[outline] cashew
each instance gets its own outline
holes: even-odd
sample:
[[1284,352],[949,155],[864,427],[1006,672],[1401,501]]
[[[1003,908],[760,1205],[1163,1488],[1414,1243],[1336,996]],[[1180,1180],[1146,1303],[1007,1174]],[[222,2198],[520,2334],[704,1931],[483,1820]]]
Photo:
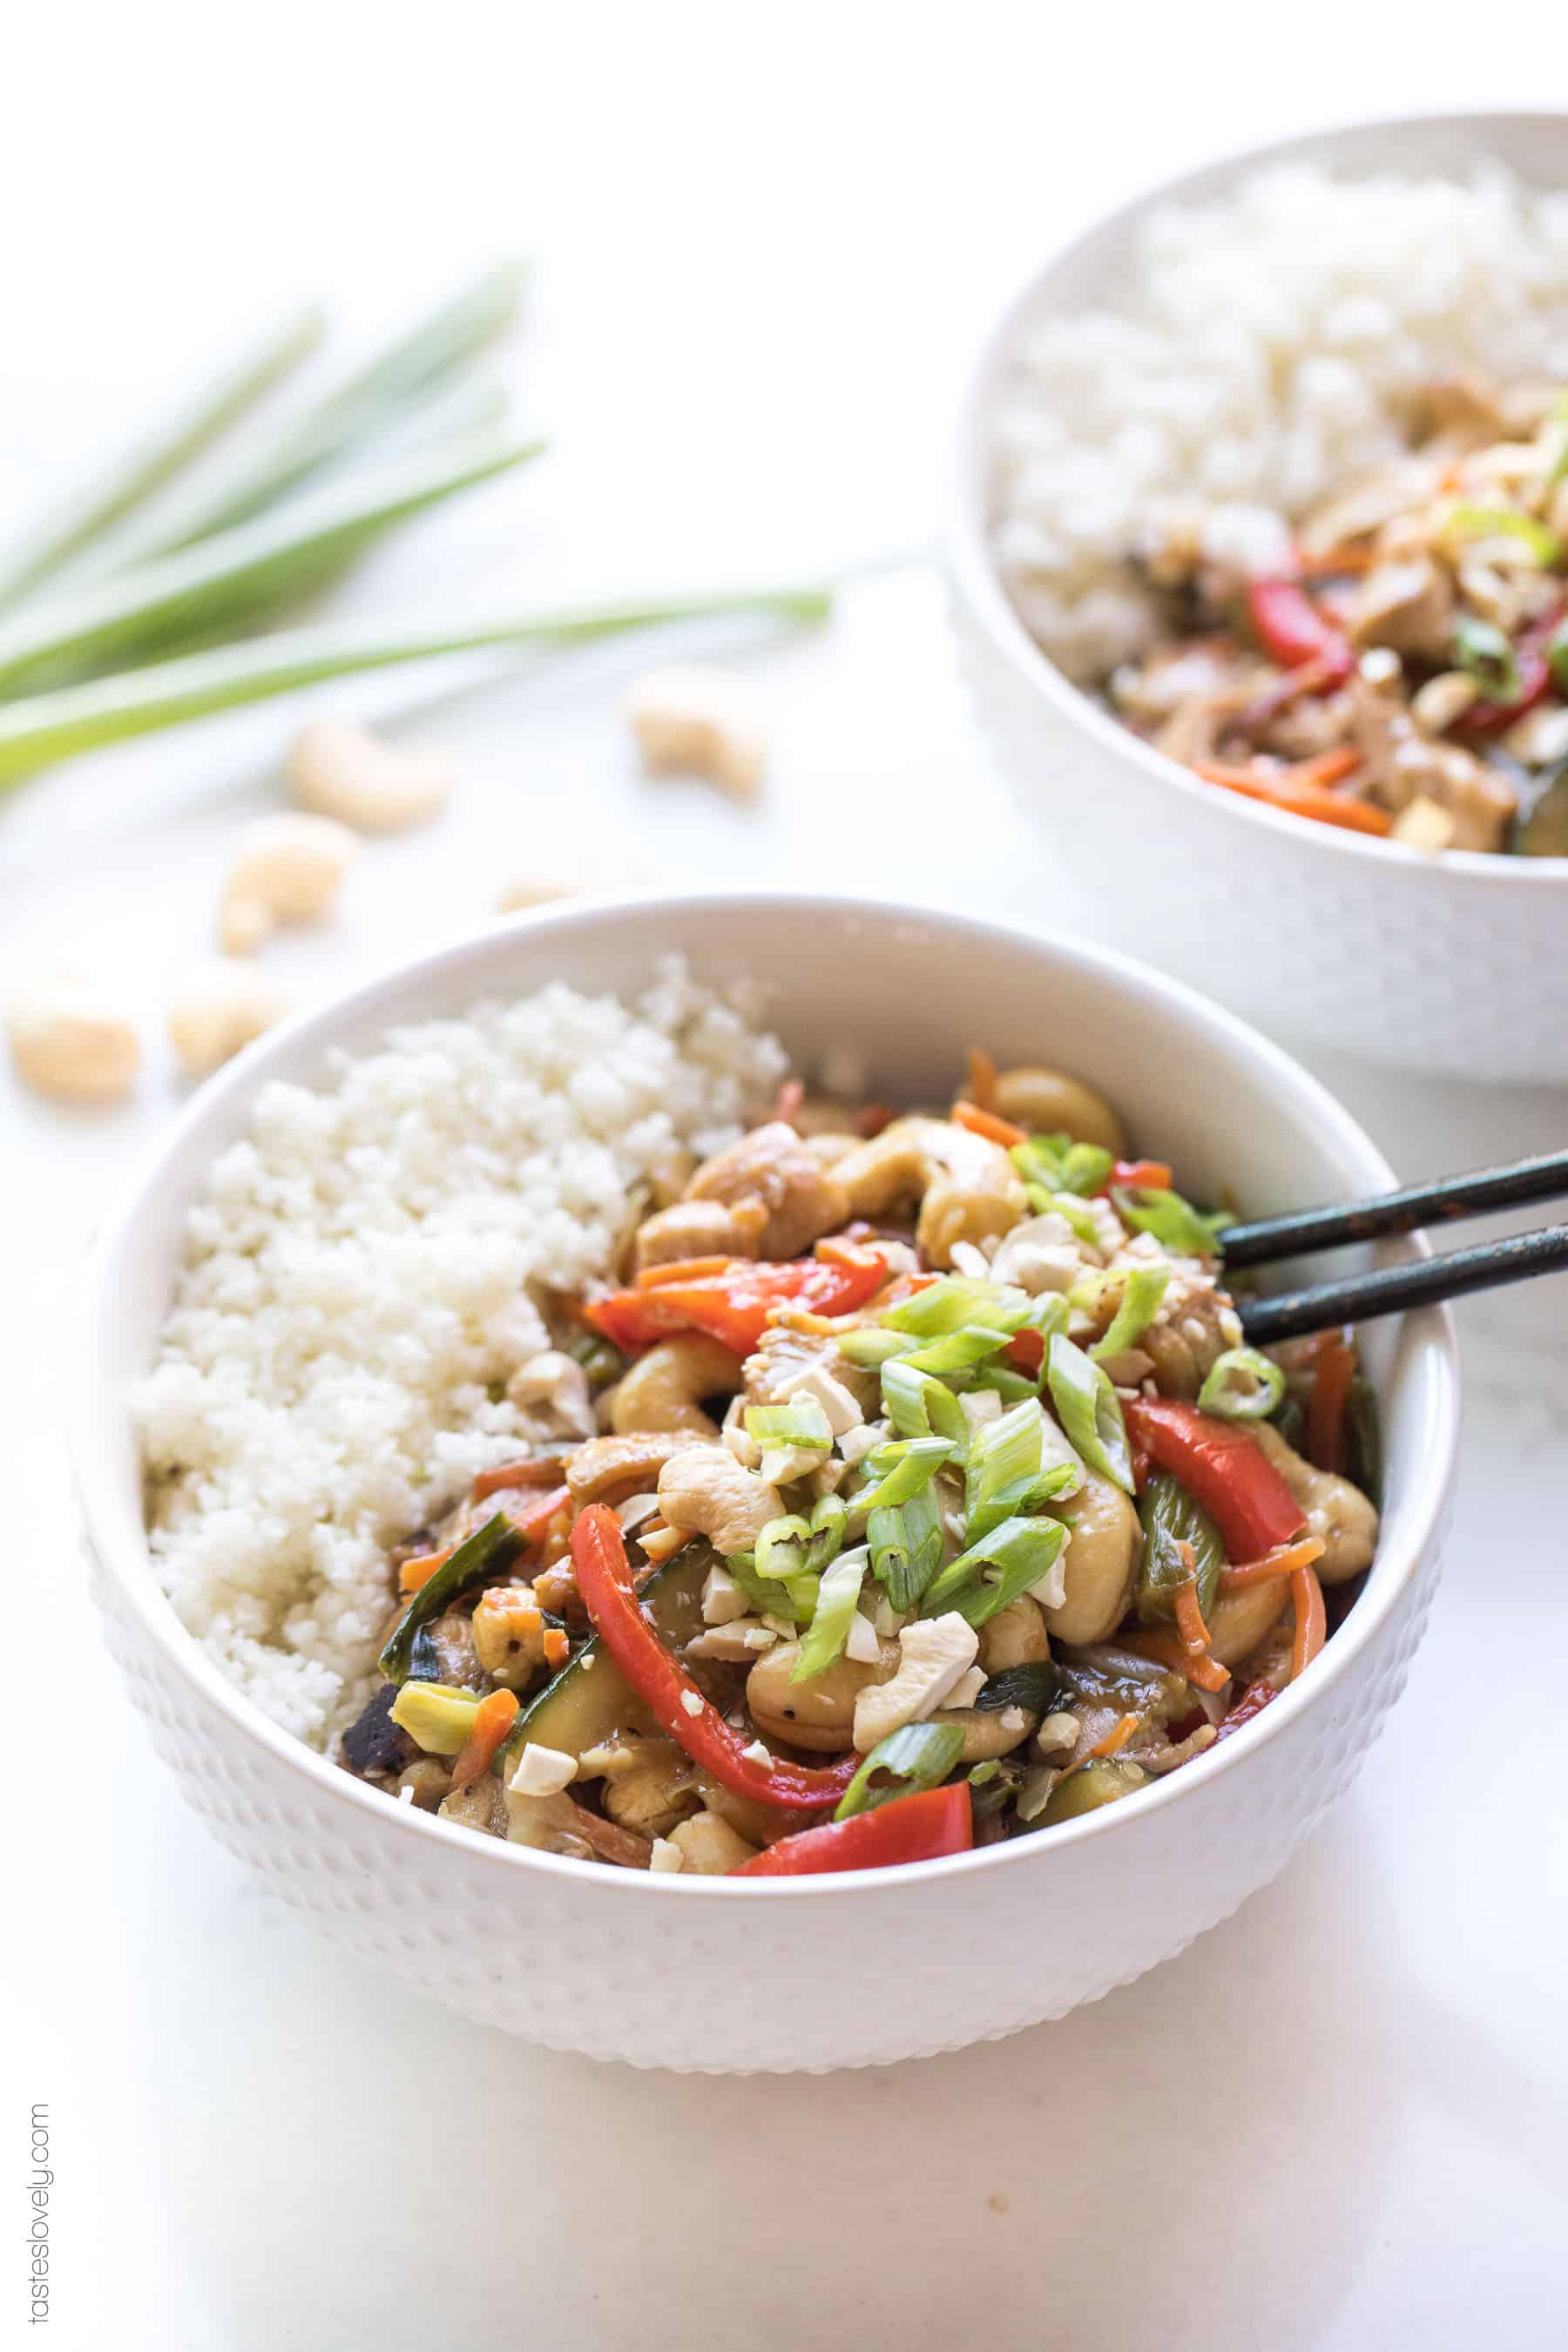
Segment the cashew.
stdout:
[[1086,1473],[1083,1492],[1047,1506],[1050,1515],[1066,1522],[1070,1531],[1064,1554],[1065,1594],[1061,1604],[1044,1612],[1051,1638],[1077,1645],[1107,1640],[1127,1609],[1142,1544],[1142,1534],[1134,1506],[1121,1489],[1094,1473]]
[[980,1630],[978,1662],[987,1677],[1022,1664],[1049,1660],[1050,1644],[1043,1612],[1037,1603],[1026,1594],[994,1613]]
[[921,1200],[916,1239],[931,1265],[951,1265],[955,1244],[995,1239],[1019,1222],[1027,1212],[1027,1195],[1005,1150],[947,1120],[913,1117],[892,1121],[880,1134],[837,1161],[832,1172],[846,1192],[848,1214],[877,1219],[905,1202]]
[[525,910],[579,894],[584,886],[578,882],[539,876],[518,877],[502,887],[495,900],[497,910],[503,913]]
[[526,1413],[541,1413],[553,1431],[589,1438],[597,1425],[585,1369],[564,1351],[548,1348],[530,1357],[512,1372],[505,1389],[509,1401]]
[[700,1802],[693,1767],[689,1759],[668,1740],[648,1738],[636,1742],[637,1757],[630,1768],[619,1769],[605,1782],[604,1802],[606,1814],[622,1827],[648,1838],[667,1836],[683,1817],[697,1810]]
[[1206,1618],[1213,1654],[1224,1666],[1234,1666],[1265,1638],[1285,1608],[1289,1591],[1289,1579],[1281,1578],[1215,1598]]
[[430,820],[444,807],[455,782],[453,764],[447,755],[416,749],[407,750],[384,742],[360,725],[326,719],[308,725],[296,736],[289,755],[288,772],[294,798],[302,808],[342,823],[363,834],[397,833]]
[[724,1445],[689,1442],[665,1462],[659,1472],[658,1489],[661,1507],[668,1526],[705,1534],[722,1555],[752,1550],[765,1528],[784,1512],[777,1488],[741,1465]]
[[1040,1723],[1039,1711],[1016,1705],[984,1711],[974,1709],[942,1709],[935,1720],[958,1726],[964,1735],[960,1759],[964,1765],[987,1761],[1005,1756],[1024,1744]]
[[254,951],[279,923],[305,923],[325,918],[359,849],[355,836],[342,824],[323,816],[284,814],[259,820],[245,829],[221,898],[219,926],[224,952],[239,956]]
[[739,798],[753,798],[761,783],[766,760],[765,742],[745,692],[727,672],[692,667],[671,667],[645,675],[635,687],[627,701],[627,715],[646,771],[650,774],[679,772],[699,776]]
[[187,971],[169,1001],[168,1033],[183,1068],[192,1076],[201,1076],[215,1069],[289,1013],[291,997],[253,961],[214,956]]
[[717,1201],[732,1206],[759,1201],[768,1213],[758,1245],[759,1255],[780,1260],[795,1256],[821,1236],[845,1224],[849,1209],[842,1183],[786,1122],[774,1120],[751,1131],[731,1147],[704,1162],[688,1183],[687,1201]]
[[616,1503],[652,1484],[671,1456],[694,1442],[683,1433],[645,1433],[595,1437],[575,1450],[567,1461],[566,1480],[575,1508],[592,1502]]
[[856,1699],[853,1725],[853,1746],[865,1755],[893,1730],[932,1715],[973,1666],[978,1652],[977,1631],[956,1611],[907,1625],[899,1635],[900,1654],[897,1671],[891,1678],[865,1688]]
[[635,1245],[635,1265],[637,1270],[682,1259],[714,1255],[752,1257],[758,1255],[761,1236],[767,1223],[767,1211],[761,1202],[752,1201],[731,1204],[716,1202],[680,1201],[654,1213],[639,1226]]
[[446,1796],[438,1806],[439,1816],[487,1834],[501,1837],[508,1835],[508,1806],[500,1777],[487,1773]]
[[724,1874],[740,1866],[760,1850],[715,1812],[702,1810],[677,1825],[669,1833],[670,1841],[679,1851],[684,1871],[700,1874]]
[[900,1652],[895,1641],[881,1643],[876,1662],[858,1662],[842,1656],[822,1672],[797,1683],[790,1678],[802,1653],[799,1641],[782,1643],[753,1665],[746,1684],[746,1704],[758,1731],[766,1738],[811,1751],[843,1751],[850,1746],[858,1698],[864,1689],[891,1678],[898,1669]]
[[716,1441],[719,1428],[699,1402],[705,1397],[738,1391],[742,1377],[742,1359],[720,1342],[700,1334],[683,1334],[656,1345],[633,1363],[617,1388],[611,1415],[612,1429],[622,1433],[637,1431],[682,1431]]
[[141,1041],[134,1023],[125,1014],[120,994],[110,986],[80,974],[63,971],[33,982],[7,1004],[5,1018],[11,1054],[18,1076],[37,1091],[60,1100],[83,1104],[106,1104],[122,1098],[133,1087],[141,1063]]
[[1254,1423],[1250,1431],[1284,1480],[1295,1500],[1306,1513],[1310,1533],[1323,1541],[1326,1550],[1315,1564],[1320,1580],[1328,1584],[1347,1580],[1370,1566],[1375,1551],[1379,1523],[1378,1512],[1370,1499],[1347,1479],[1317,1468],[1299,1455],[1269,1423]]
[[1078,1079],[1057,1070],[1032,1066],[1018,1066],[997,1075],[994,1108],[998,1115],[1036,1133],[1065,1132],[1075,1140],[1100,1145],[1120,1158],[1125,1150],[1125,1133],[1118,1116],[1100,1094]]

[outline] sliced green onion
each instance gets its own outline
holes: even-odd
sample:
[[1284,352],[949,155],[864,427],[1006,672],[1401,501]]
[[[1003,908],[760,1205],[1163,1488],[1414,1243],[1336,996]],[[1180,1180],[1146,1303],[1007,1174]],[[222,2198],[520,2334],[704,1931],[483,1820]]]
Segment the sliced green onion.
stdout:
[[997,1778],[1000,1772],[1000,1763],[996,1759],[991,1759],[973,1766],[968,1776],[971,1787],[984,1787]]
[[936,1437],[896,1441],[877,1448],[867,1457],[866,1467],[875,1482],[854,1497],[853,1509],[863,1513],[878,1507],[899,1507],[925,1487],[940,1467],[954,1457],[952,1442]]
[[1131,1451],[1120,1401],[1105,1370],[1062,1334],[1057,1334],[1050,1339],[1046,1370],[1053,1403],[1067,1437],[1083,1461],[1131,1495],[1133,1489]]
[[974,1433],[971,1444],[965,1481],[966,1542],[973,1545],[1017,1512],[1041,1472],[1044,1412],[1038,1400],[1031,1398],[1018,1403]]
[[1558,624],[1546,647],[1546,658],[1552,674],[1557,687],[1564,695],[1568,695],[1568,617]]
[[892,1607],[904,1612],[916,1608],[940,1565],[942,1547],[942,1527],[934,1496],[928,1485],[898,1507],[880,1506],[871,1510],[866,1524],[872,1571],[886,1589]]
[[1454,656],[1459,667],[1478,683],[1487,698],[1506,707],[1520,698],[1522,689],[1522,675],[1515,648],[1507,635],[1494,625],[1468,615],[1455,622],[1452,637]]
[[218,622],[226,626],[317,584],[322,575],[402,520],[538,455],[544,445],[487,433],[453,449],[408,459],[370,477],[327,488],[251,521],[91,586],[45,596],[0,627],[0,686],[9,690],[66,664],[84,667],[119,665]]
[[203,389],[163,427],[119,457],[108,470],[19,544],[0,558],[0,603],[7,603],[63,571],[68,576],[87,550],[170,480],[306,356],[321,339],[323,314],[313,305],[274,326],[245,356]]
[[1460,505],[1450,512],[1444,526],[1445,532],[1470,539],[1510,537],[1519,541],[1537,565],[1545,570],[1553,567],[1561,557],[1561,544],[1555,534],[1541,520],[1517,509]]
[[942,1376],[967,1369],[1003,1350],[1009,1343],[1011,1332],[967,1325],[963,1328],[932,1339],[902,1360],[914,1369]]
[[856,1612],[868,1560],[868,1549],[863,1547],[840,1556],[822,1575],[816,1607],[790,1681],[804,1681],[826,1670],[842,1653]]
[[753,1555],[757,1574],[763,1578],[785,1582],[804,1570],[805,1548],[811,1532],[808,1521],[800,1515],[784,1515],[769,1522],[758,1538]]
[[817,1599],[818,1579],[804,1572],[792,1574],[788,1581],[761,1576],[753,1552],[742,1552],[726,1556],[725,1567],[754,1612],[778,1616],[802,1625],[810,1622]]
[[1033,1183],[1049,1192],[1089,1197],[1100,1191],[1114,1164],[1113,1155],[1103,1148],[1075,1140],[1065,1133],[1032,1136],[1026,1143],[1012,1148],[1013,1163],[1027,1183]]
[[370,637],[332,630],[288,631],[16,701],[0,709],[0,791],[60,759],[337,677],[444,656],[521,645],[567,646],[656,625],[747,613],[769,614],[797,623],[821,622],[831,611],[831,592],[813,586],[564,609]]
[[1067,1297],[1060,1292],[1047,1290],[1033,1297],[1023,1328],[1038,1330],[1047,1340],[1057,1332],[1067,1330],[1069,1319],[1069,1308]]
[[886,1415],[900,1436],[909,1438],[942,1437],[949,1440],[962,1451],[967,1445],[968,1427],[956,1394],[931,1374],[915,1370],[900,1360],[885,1363],[881,1370],[881,1391]]
[[[955,1610],[977,1629],[1019,1597],[1051,1579],[1066,1543],[1068,1529],[1058,1519],[1017,1517],[1007,1520],[949,1564],[926,1591],[921,1608],[921,1617],[936,1617]],[[1062,1596],[1058,1582],[1049,1589],[1048,1607],[1059,1605]]]
[[1040,1395],[1041,1378],[1030,1378],[1007,1366],[992,1363],[967,1372],[949,1375],[949,1382],[956,1391],[966,1394],[985,1391],[994,1391],[1006,1405]]
[[1098,1254],[1101,1246],[1100,1232],[1092,1214],[1081,1201],[1068,1192],[1050,1190],[1031,1183],[1025,1186],[1031,1207],[1038,1213],[1055,1213],[1065,1220],[1079,1241]]
[[1123,1223],[1139,1231],[1151,1234],[1162,1247],[1181,1255],[1205,1257],[1217,1255],[1219,1234],[1236,1220],[1227,1211],[1206,1214],[1197,1210],[1180,1194],[1165,1188],[1113,1185],[1110,1199]]
[[881,1319],[885,1328],[923,1339],[935,1339],[973,1326],[1009,1334],[1026,1319],[1029,1304],[1026,1293],[1010,1286],[994,1285],[977,1278],[950,1276],[931,1284],[886,1310]]
[[390,1710],[391,1718],[427,1754],[457,1757],[467,1743],[482,1694],[426,1681],[407,1681],[401,1686]]
[[845,1501],[837,1494],[827,1494],[821,1496],[814,1507],[810,1520],[810,1539],[805,1550],[805,1566],[807,1573],[819,1573],[839,1554],[847,1530],[848,1511]]
[[887,1360],[912,1350],[914,1343],[907,1334],[871,1326],[864,1326],[837,1335],[837,1351],[850,1363],[862,1370],[877,1370]]
[[809,1450],[830,1451],[833,1434],[825,1410],[815,1397],[805,1395],[782,1404],[746,1407],[743,1416],[747,1434],[763,1446],[797,1446]]
[[403,1685],[409,1677],[417,1636],[472,1586],[499,1575],[524,1549],[523,1538],[504,1513],[497,1512],[462,1542],[415,1593],[376,1661],[385,1679]]
[[1217,1528],[1191,1495],[1171,1475],[1158,1470],[1152,1475],[1138,1505],[1144,1542],[1135,1592],[1136,1612],[1143,1624],[1157,1624],[1173,1619],[1177,1591],[1196,1574],[1199,1609],[1206,1616],[1216,1594],[1226,1556]]
[[843,1821],[897,1798],[939,1786],[961,1758],[964,1738],[961,1726],[916,1723],[891,1733],[873,1748],[851,1780],[835,1813],[834,1821]]
[[1110,1324],[1100,1339],[1088,1351],[1097,1363],[1133,1347],[1154,1319],[1169,1285],[1171,1271],[1169,1265],[1139,1265],[1129,1274],[1121,1299]]
[[1199,1410],[1224,1419],[1237,1421],[1267,1418],[1277,1410],[1285,1394],[1285,1376],[1277,1363],[1256,1349],[1243,1347],[1226,1350],[1215,1360],[1204,1381],[1197,1400]]

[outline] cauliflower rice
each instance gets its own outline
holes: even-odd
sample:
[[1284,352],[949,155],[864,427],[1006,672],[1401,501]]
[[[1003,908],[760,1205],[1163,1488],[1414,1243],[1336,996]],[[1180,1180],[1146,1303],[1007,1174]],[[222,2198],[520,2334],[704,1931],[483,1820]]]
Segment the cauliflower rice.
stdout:
[[182,1620],[223,1672],[279,1724],[319,1748],[357,1710],[389,1608],[385,1548],[447,1509],[475,1474],[516,1454],[523,1433],[515,1407],[496,1395],[538,1329],[527,1285],[578,1288],[607,1272],[648,1172],[678,1144],[703,1155],[724,1146],[784,1076],[786,1058],[744,992],[700,988],[673,960],[633,1003],[553,984],[524,1000],[395,1030],[379,1052],[336,1056],[330,1082],[316,1089],[276,1081],[258,1095],[250,1136],[224,1153],[189,1220],[184,1260],[156,1364],[133,1399],[148,1480],[148,1517],[155,1568]]
[[1568,375],[1568,193],[1536,194],[1497,167],[1461,182],[1439,177],[1336,180],[1313,166],[1286,165],[1258,172],[1215,202],[1157,206],[1140,222],[1114,307],[1040,321],[1026,334],[994,423],[993,549],[1006,586],[1032,635],[1073,678],[1092,681],[1148,646],[1156,616],[1128,560],[1167,524],[1190,521],[1210,560],[1258,574],[1279,568],[1291,519],[1347,478],[1401,451],[1413,397],[1436,376],[1468,367],[1499,379]]

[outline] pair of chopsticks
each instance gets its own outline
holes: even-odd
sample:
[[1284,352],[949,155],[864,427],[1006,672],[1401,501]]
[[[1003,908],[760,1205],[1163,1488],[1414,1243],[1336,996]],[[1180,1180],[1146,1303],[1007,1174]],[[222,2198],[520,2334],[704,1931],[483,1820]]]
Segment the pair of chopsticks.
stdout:
[[[1498,1209],[1523,1206],[1568,1195],[1568,1150],[1351,1202],[1231,1226],[1220,1237],[1226,1273],[1412,1231]],[[1438,1303],[1470,1293],[1568,1267],[1568,1223],[1507,1239],[1237,1305],[1247,1341],[1265,1346],[1331,1328]]]

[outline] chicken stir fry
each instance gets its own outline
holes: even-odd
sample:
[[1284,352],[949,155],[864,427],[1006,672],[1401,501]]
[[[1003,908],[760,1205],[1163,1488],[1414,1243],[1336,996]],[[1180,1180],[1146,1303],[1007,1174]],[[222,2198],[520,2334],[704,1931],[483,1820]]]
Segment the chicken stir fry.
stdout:
[[1410,453],[1338,490],[1299,523],[1289,576],[1247,577],[1204,554],[1201,514],[1164,514],[1152,530],[1142,566],[1168,616],[1168,631],[1144,659],[1116,670],[1107,688],[1115,709],[1137,732],[1210,782],[1309,818],[1400,841],[1417,848],[1568,856],[1568,395],[1560,385],[1522,384],[1504,389],[1470,376],[1430,387],[1413,420]]
[[401,1801],[549,1853],[666,1873],[776,1874],[919,1861],[1050,1827],[1176,1771],[1242,1726],[1309,1666],[1355,1594],[1376,1545],[1374,1413],[1352,1347],[1338,1337],[1263,1355],[1248,1348],[1221,1276],[1222,1216],[1192,1205],[1160,1162],[1129,1158],[1120,1119],[1093,1089],[1046,1067],[995,1072],[981,1054],[952,1113],[896,1116],[805,1099],[792,1082],[771,1118],[665,1189],[626,1239],[625,1286],[584,1298],[538,1300],[542,1343],[512,1377],[536,1448],[482,1475],[455,1511],[392,1556],[398,1601],[380,1661],[383,1684],[341,1742],[343,1766]]

